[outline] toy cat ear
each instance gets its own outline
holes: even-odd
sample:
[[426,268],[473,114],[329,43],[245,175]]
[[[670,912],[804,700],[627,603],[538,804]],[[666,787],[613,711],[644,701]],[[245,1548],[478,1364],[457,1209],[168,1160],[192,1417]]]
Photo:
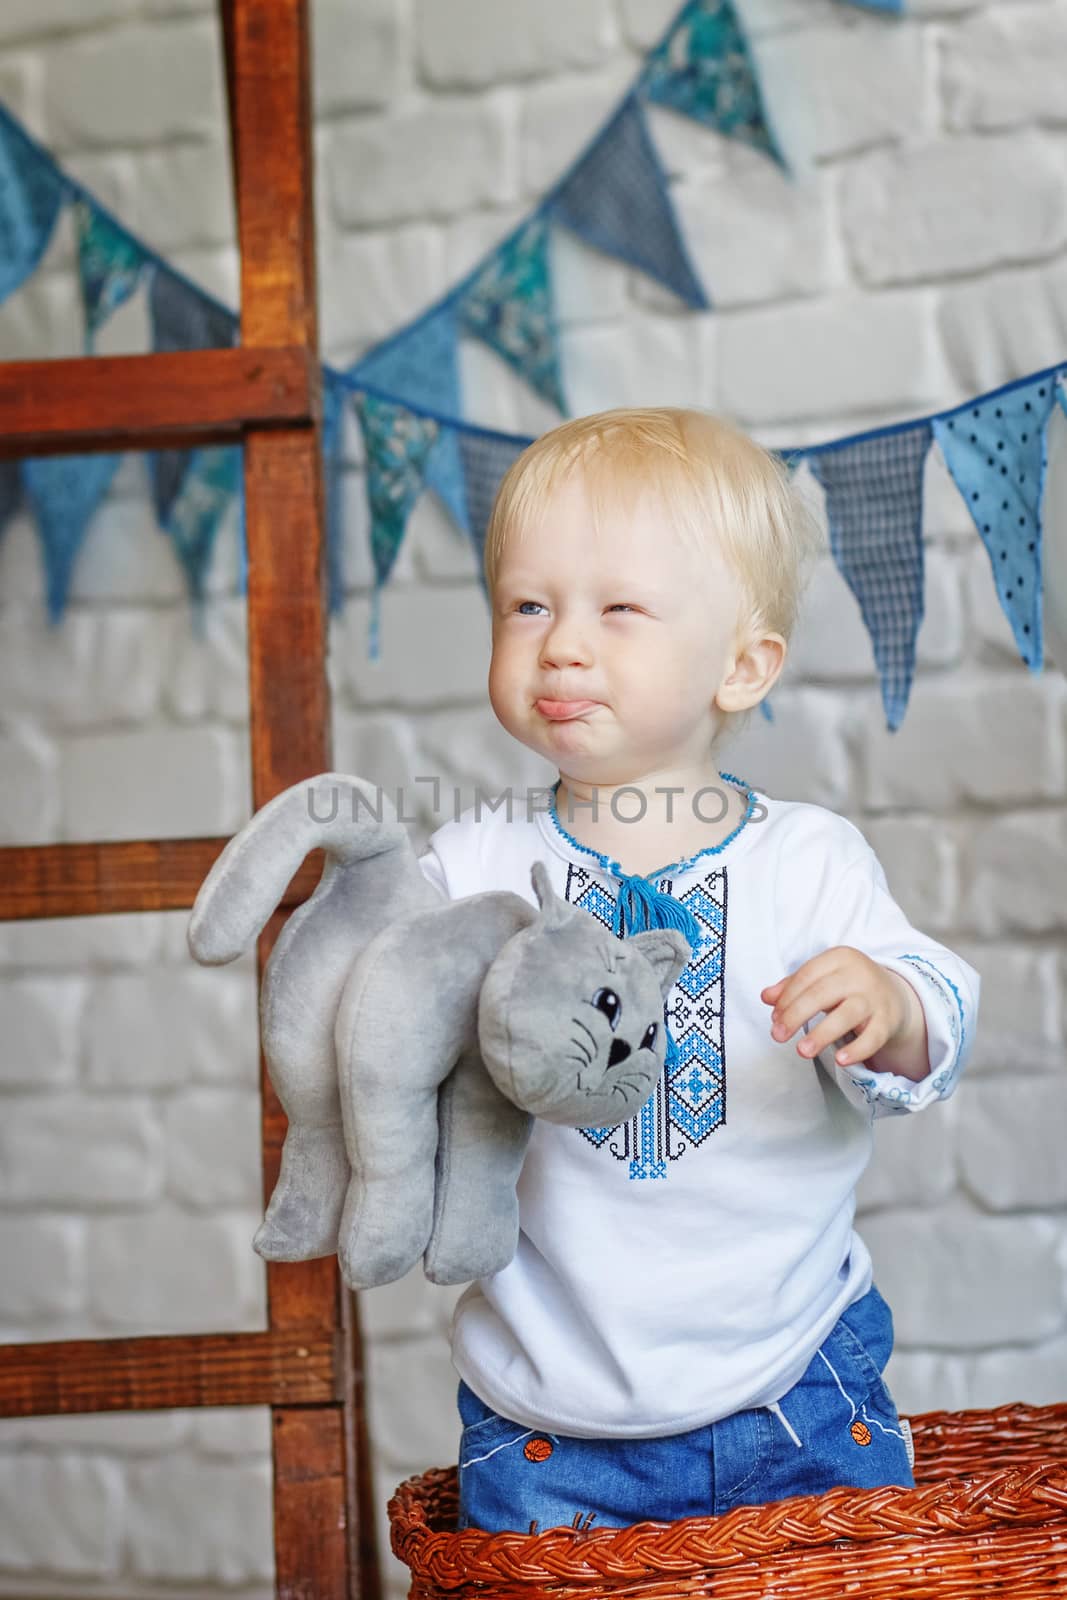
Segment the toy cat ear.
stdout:
[[559,898],[552,888],[546,865],[541,861],[535,861],[531,868],[531,880],[540,908],[540,923],[547,928],[559,928],[565,926],[573,914],[567,902]]
[[690,943],[679,930],[668,928],[641,931],[629,936],[626,943],[638,948],[652,967],[660,986],[662,996],[666,999],[674,983],[688,964],[691,957]]

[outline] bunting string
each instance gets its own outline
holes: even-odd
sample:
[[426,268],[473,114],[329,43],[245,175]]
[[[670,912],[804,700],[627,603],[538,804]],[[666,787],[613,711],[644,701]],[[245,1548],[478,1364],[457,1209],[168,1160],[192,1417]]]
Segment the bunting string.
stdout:
[[[568,411],[549,244],[553,229],[562,229],[657,281],[694,310],[712,305],[688,251],[646,118],[647,103],[666,107],[786,165],[761,88],[753,53],[734,0],[686,0],[644,59],[631,88],[543,200],[442,297],[342,371],[324,364],[322,438],[326,479],[330,609],[343,605],[340,484],[345,416],[350,407],[363,441],[374,583],[369,644],[372,660],[380,654],[380,596],[396,564],[412,507],[429,487],[481,556],[493,498],[503,473],[531,440],[466,422],[459,373],[459,340],[477,338],[563,415]],[[998,597],[1029,671],[1042,668],[1043,519],[1050,419],[1067,424],[1062,384],[1067,360],[942,413],[782,453],[794,468],[805,460],[825,496],[831,555],[859,607],[870,637],[888,728],[901,726],[914,677],[916,640],[923,616],[923,478],[930,449],[936,445],[986,547]],[[134,236],[0,107],[0,299],[13,292],[37,269],[63,207],[71,207],[87,353],[110,316],[135,294],[146,295],[152,347],[158,351],[234,346],[240,336],[238,315],[201,290]],[[0,531],[23,506],[34,518],[42,549],[49,617],[57,622],[64,612],[76,559],[118,464],[114,455],[0,462]],[[154,451],[148,461],[156,517],[182,566],[195,610],[199,605],[220,524],[242,489],[238,447]],[[869,11],[901,14],[902,0],[846,0]],[[1057,452],[1067,474],[1067,441]]]

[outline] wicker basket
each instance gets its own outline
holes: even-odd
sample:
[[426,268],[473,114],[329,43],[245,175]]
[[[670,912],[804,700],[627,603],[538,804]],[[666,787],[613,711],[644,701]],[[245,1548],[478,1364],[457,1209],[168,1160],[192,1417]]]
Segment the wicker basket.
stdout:
[[861,1491],[846,1488],[674,1523],[647,1522],[620,1529],[551,1530],[535,1535],[456,1530],[457,1469],[435,1469],[401,1484],[389,1504],[392,1549],[412,1571],[411,1599],[533,1600],[537,1596],[592,1600],[605,1595],[664,1600],[705,1595],[717,1600],[843,1600],[967,1600],[993,1594],[1009,1600],[1067,1600],[1067,1405],[1041,1408],[1016,1405],[994,1410],[927,1413],[911,1418],[916,1448],[916,1488]]

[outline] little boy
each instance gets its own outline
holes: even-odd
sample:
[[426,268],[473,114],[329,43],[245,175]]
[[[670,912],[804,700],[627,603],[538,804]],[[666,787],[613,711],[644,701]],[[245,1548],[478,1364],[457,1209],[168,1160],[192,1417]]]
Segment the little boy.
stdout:
[[560,772],[550,806],[471,811],[435,831],[420,865],[449,898],[506,888],[531,899],[530,863],[544,860],[556,891],[623,936],[650,925],[684,925],[694,954],[665,1003],[668,1059],[654,1096],[628,1124],[576,1130],[537,1121],[519,1182],[520,1241],[511,1265],[465,1290],[453,1316],[453,1360],[461,1379],[460,1524],[490,1531],[672,1520],[834,1487],[912,1484],[910,1436],[881,1377],[894,1341],[890,1311],[873,1284],[870,1254],[852,1227],[855,1186],[869,1158],[876,1116],[918,1110],[952,1093],[974,1036],[980,977],[967,963],[908,924],[860,830],[822,806],[775,799],[718,768],[712,752],[778,680],[818,531],[781,464],[733,427],[699,411],[626,408],[565,423],[528,447],[500,484],[484,554],[493,613],[489,698],[501,725]]

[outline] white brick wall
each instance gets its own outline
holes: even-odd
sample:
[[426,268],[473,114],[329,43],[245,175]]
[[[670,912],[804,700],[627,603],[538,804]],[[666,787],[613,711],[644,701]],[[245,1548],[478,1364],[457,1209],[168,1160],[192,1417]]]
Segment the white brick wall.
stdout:
[[[624,267],[558,237],[564,369],[575,410],[640,400],[701,403],[733,412],[770,444],[814,440],[950,404],[1064,355],[1066,330],[1067,0],[911,0],[909,19],[889,22],[828,0],[744,0],[794,176],[660,109],[650,119],[716,311],[697,317]],[[1058,676],[1029,677],[995,601],[986,555],[936,459],[927,474],[927,604],[911,707],[899,733],[886,733],[867,633],[829,560],[812,585],[772,727],[756,716],[723,763],[774,793],[840,808],[868,833],[907,912],[983,972],[983,1013],[970,1078],[954,1101],[915,1122],[884,1123],[860,1195],[861,1225],[898,1322],[891,1376],[904,1409],[1067,1399],[1067,1190],[1060,1142],[1067,1112],[1063,990],[1067,967],[1067,688]],[[202,973],[185,955],[183,915],[0,927],[0,1339],[262,1327],[263,1275],[249,1243],[258,1212],[253,967]],[[345,363],[445,289],[554,179],[622,90],[675,1],[313,0],[322,326],[327,357]],[[203,634],[192,633],[179,570],[149,513],[142,461],[126,463],[83,552],[66,621],[48,628],[32,525],[20,516],[0,543],[0,830],[5,843],[231,830],[248,816],[246,679],[233,524],[221,536]],[[264,1599],[272,1590],[266,1414],[235,1412],[34,1419],[0,1425],[0,1594]],[[236,279],[218,38],[211,0],[6,0],[0,10],[0,94],[100,197],[192,276],[235,303]],[[331,631],[337,764],[391,785],[435,772],[450,786],[540,782],[545,769],[501,733],[485,703],[488,621],[470,551],[429,499],[419,507],[383,609],[383,658],[365,660],[369,573],[358,444],[352,432],[345,613]],[[430,1289],[419,1275],[364,1297],[383,1547],[393,1594],[404,1590],[384,1537],[384,1501],[399,1477],[454,1457],[458,1431],[445,1331],[455,1292]],[[64,226],[36,279],[0,310],[0,358],[78,353],[81,327]],[[540,430],[554,415],[480,346],[462,352],[471,416],[503,428]],[[143,347],[144,306],[133,301],[103,334],[102,351]]]

